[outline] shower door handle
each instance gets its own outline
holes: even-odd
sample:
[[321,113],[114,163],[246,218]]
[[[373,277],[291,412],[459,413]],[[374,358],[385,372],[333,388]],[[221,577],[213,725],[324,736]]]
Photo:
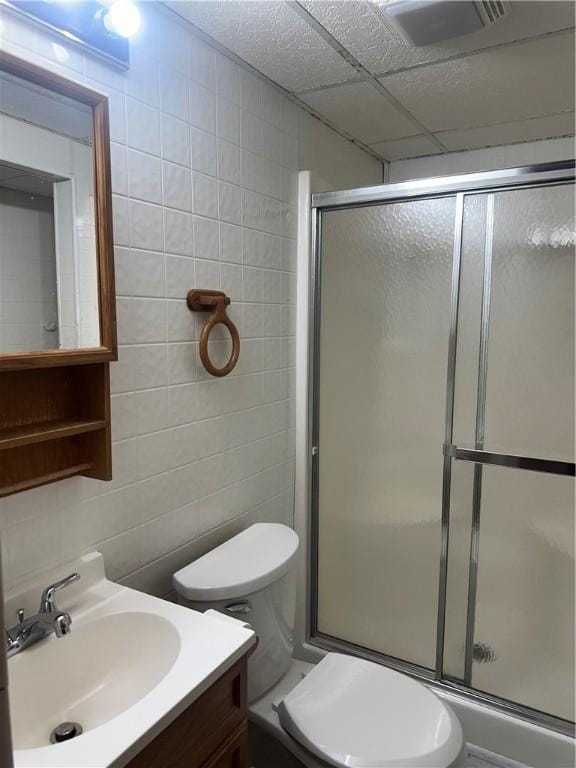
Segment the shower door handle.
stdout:
[[576,466],[574,462],[551,459],[547,459],[492,452],[484,450],[463,448],[450,444],[445,444],[443,448],[444,455],[454,459],[477,464],[506,467],[566,476],[576,476]]

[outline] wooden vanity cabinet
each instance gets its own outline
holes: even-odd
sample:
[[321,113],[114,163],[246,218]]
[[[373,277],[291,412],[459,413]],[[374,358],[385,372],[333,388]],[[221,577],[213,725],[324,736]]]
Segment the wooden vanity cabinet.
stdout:
[[248,768],[246,678],[247,656],[244,656],[225,673],[135,757],[127,764],[127,768]]
[[248,744],[246,727],[244,725],[238,732],[234,734],[210,760],[205,764],[203,768],[245,768],[247,764]]

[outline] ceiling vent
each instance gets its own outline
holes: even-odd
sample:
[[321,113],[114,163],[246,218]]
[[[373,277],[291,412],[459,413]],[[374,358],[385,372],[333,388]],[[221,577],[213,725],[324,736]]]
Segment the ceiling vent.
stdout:
[[489,26],[495,23],[509,14],[510,8],[508,3],[497,0],[481,0],[474,3],[483,20],[485,26]]
[[417,46],[424,46],[473,33],[489,27],[508,16],[510,12],[510,3],[502,0],[381,0],[377,4],[379,10],[408,43]]

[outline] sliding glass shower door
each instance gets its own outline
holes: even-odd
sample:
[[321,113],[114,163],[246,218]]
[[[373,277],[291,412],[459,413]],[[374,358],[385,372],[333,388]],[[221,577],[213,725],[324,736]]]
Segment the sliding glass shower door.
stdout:
[[[475,462],[473,453],[463,454],[452,465],[451,537],[448,560],[447,628],[443,671],[474,688],[568,720],[574,720],[574,480],[568,473],[574,460],[574,187],[564,185],[470,196],[465,197],[455,382],[453,446],[480,451],[482,462]],[[523,469],[517,468],[507,457],[524,457]]]
[[472,690],[557,722],[574,720],[574,185],[545,175],[527,189],[497,184],[448,192],[430,180],[428,196],[383,186],[382,201],[344,206],[336,192],[333,205],[318,203],[313,390],[313,458],[312,511],[314,524],[312,634],[320,644],[363,654],[423,676]]
[[433,670],[435,654],[442,499],[442,451],[447,358],[450,321],[450,296],[455,208],[455,198],[441,198],[326,213],[323,218],[319,417],[320,423],[319,481],[318,628],[321,632]]

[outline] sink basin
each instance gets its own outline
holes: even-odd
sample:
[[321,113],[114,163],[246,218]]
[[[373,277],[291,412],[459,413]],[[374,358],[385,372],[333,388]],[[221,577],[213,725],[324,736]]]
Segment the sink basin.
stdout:
[[[69,613],[73,620],[71,634],[60,639],[52,635],[8,659],[9,697],[13,735],[15,768],[122,768],[256,643],[255,634],[247,625],[212,611],[201,613],[106,580],[102,555],[95,552],[83,556],[74,562],[35,576],[31,581],[16,588],[6,596],[6,616],[14,616],[20,607],[28,616],[37,610],[39,594],[46,585],[58,581],[69,573],[78,572],[82,578],[58,594],[58,608]],[[60,743],[50,743],[50,734],[56,726],[68,721],[80,723],[82,734]]]
[[61,639],[51,638],[38,644],[15,657],[9,665],[9,679],[14,749],[26,749],[48,745],[51,730],[64,721],[79,722],[85,732],[105,723],[136,703],[157,686],[174,664],[180,650],[180,638],[175,628],[164,618],[151,613],[129,612],[102,616],[74,628],[70,635]]

